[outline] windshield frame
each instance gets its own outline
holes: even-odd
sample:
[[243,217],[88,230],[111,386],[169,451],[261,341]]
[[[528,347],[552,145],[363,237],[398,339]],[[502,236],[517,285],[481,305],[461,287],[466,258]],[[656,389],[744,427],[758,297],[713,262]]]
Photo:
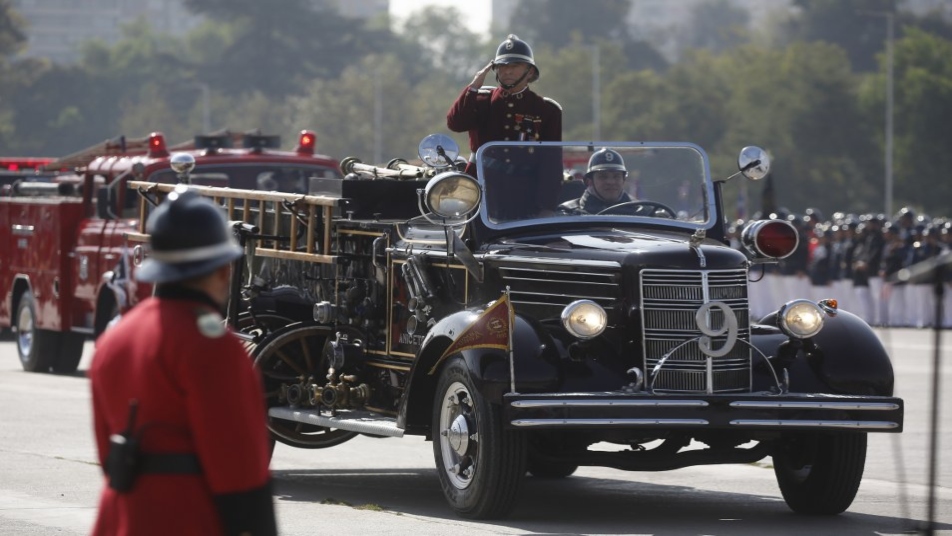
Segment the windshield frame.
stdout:
[[[567,141],[558,142],[524,141],[487,142],[479,148],[475,155],[477,170],[477,178],[483,193],[483,200],[480,205],[479,216],[483,224],[488,228],[494,230],[507,230],[540,225],[561,225],[570,224],[578,226],[607,225],[624,227],[641,226],[678,228],[693,232],[699,229],[710,229],[716,224],[719,213],[716,206],[715,187],[711,176],[709,159],[705,151],[698,145],[687,142],[667,142]],[[653,148],[664,149],[686,149],[695,151],[700,157],[704,182],[702,190],[703,200],[703,207],[706,211],[707,219],[702,221],[687,221],[640,216],[592,215],[580,216],[556,214],[551,216],[505,221],[496,221],[489,217],[485,183],[484,154],[494,148],[507,147],[530,147],[534,146],[572,148],[585,147],[593,151],[603,147],[647,149]]]

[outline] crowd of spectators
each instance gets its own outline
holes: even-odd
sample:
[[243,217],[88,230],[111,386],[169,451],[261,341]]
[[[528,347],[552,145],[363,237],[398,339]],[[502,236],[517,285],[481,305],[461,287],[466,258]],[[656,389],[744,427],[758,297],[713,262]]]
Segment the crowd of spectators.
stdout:
[[[750,302],[752,318],[760,318],[791,299],[804,298],[816,300],[831,298],[838,300],[838,308],[856,314],[872,326],[928,328],[937,325],[936,290],[928,279],[903,281],[898,277],[901,271],[952,250],[952,219],[931,218],[904,207],[892,219],[880,213],[859,215],[836,213],[826,220],[818,209],[808,209],[801,216],[781,209],[765,218],[786,220],[798,230],[800,242],[795,252],[778,263],[754,267],[751,271]],[[952,282],[947,275],[942,300],[940,327],[952,327]],[[738,235],[745,222],[739,220],[731,227],[733,243],[739,248]]]

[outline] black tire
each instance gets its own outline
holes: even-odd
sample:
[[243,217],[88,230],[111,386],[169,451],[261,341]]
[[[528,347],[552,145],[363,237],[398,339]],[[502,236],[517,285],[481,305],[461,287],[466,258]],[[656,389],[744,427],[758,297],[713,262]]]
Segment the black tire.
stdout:
[[575,464],[543,461],[530,455],[527,462],[527,470],[533,477],[552,479],[565,478],[575,473],[579,466]]
[[774,471],[782,494],[789,507],[796,513],[818,515],[836,515],[846,510],[854,500],[863,475],[867,446],[867,437],[866,433],[816,434],[788,435],[773,456]]
[[448,503],[459,516],[474,519],[491,519],[505,516],[512,511],[525,476],[527,443],[523,432],[504,430],[500,408],[484,398],[476,388],[463,361],[458,357],[445,365],[441,372],[434,401],[433,428],[433,450],[441,486]]
[[97,338],[111,326],[119,320],[120,316],[120,310],[114,294],[110,291],[105,291],[99,297],[96,309],[96,319],[94,325],[94,336]]
[[15,314],[16,338],[17,348],[22,368],[28,372],[49,372],[52,365],[57,355],[59,340],[59,332],[40,329],[36,328],[36,311],[35,300],[31,291],[26,291],[21,297]]
[[277,442],[273,434],[269,435],[268,442],[268,446],[269,448],[268,453],[268,457],[269,461],[273,459],[274,452]]
[[[321,363],[322,350],[326,340],[332,333],[328,327],[305,323],[296,323],[280,329],[270,334],[255,347],[252,355],[255,366],[262,374],[266,407],[288,406],[287,400],[283,399],[282,386],[302,382],[301,378],[309,378],[313,381],[323,381],[327,374],[326,368]],[[297,448],[316,449],[335,446],[354,438],[358,433],[308,424],[268,418],[268,426],[273,438],[280,442]]]
[[57,333],[59,340],[59,347],[52,364],[52,372],[59,374],[72,374],[77,370],[83,354],[85,339],[83,334],[69,332]]

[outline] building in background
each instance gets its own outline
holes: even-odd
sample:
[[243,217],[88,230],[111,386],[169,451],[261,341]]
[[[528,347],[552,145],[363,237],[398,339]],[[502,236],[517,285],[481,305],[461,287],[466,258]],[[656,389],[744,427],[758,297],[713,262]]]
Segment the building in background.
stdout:
[[919,16],[937,15],[942,17],[946,20],[952,20],[952,3],[947,0],[905,0],[902,5],[903,8]]
[[367,19],[375,18],[379,15],[388,13],[389,9],[389,0],[332,0],[341,15],[348,17]]
[[80,57],[82,44],[93,39],[98,39],[112,45],[122,37],[122,26],[141,18],[146,19],[155,32],[181,36],[202,22],[200,18],[186,10],[181,0],[12,0],[12,6],[27,22],[26,34],[28,39],[27,46],[22,55],[26,57],[45,57],[56,63],[75,63]]
[[[657,44],[661,52],[673,59],[677,55],[676,44],[671,33],[689,23],[693,8],[707,0],[637,0],[632,3],[628,18],[632,34],[637,38]],[[792,0],[732,0],[733,4],[748,10],[751,15],[751,22],[757,24],[763,21],[771,11],[779,9],[789,9]],[[496,30],[501,29],[506,32],[510,25],[510,20],[519,0],[492,0],[491,27]],[[923,0],[927,1],[945,1],[943,0]]]
[[[141,18],[147,20],[154,31],[178,37],[186,34],[202,22],[202,18],[188,11],[181,0],[12,0],[12,7],[24,17],[28,24],[26,31],[28,42],[22,57],[46,57],[57,63],[73,63],[80,58],[82,43],[96,38],[112,45],[122,37],[122,26]],[[654,43],[671,60],[679,54],[672,33],[688,24],[693,7],[707,0],[638,0],[634,2],[628,18],[634,37]],[[388,13],[390,0],[310,0],[316,6],[333,6],[344,16],[369,19]],[[731,0],[734,4],[749,11],[751,24],[761,24],[773,12],[791,9],[792,0]],[[510,20],[519,0],[491,0],[491,31],[498,33],[519,32],[510,27]],[[934,13],[952,19],[952,3],[948,0],[903,0],[899,7],[921,16]]]
[[[122,26],[143,18],[148,22],[154,32],[179,37],[183,36],[203,22],[203,18],[186,9],[182,0],[12,0],[12,6],[27,22],[26,34],[29,42],[21,57],[43,57],[60,64],[74,63],[80,59],[82,44],[93,39],[99,39],[110,45],[122,39]],[[332,5],[347,17],[371,18],[388,11],[389,0],[312,0],[315,5]]]
[[491,7],[491,20],[490,27],[491,31],[498,29],[505,29],[509,27],[510,20],[516,6],[518,0],[492,0]]

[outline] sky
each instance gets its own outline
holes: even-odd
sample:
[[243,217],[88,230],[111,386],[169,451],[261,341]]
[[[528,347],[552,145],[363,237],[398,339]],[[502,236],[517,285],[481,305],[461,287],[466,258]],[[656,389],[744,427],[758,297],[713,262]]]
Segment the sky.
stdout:
[[414,12],[427,6],[455,6],[458,10],[468,14],[464,21],[471,30],[478,33],[486,33],[489,29],[491,13],[491,0],[390,0],[390,13],[392,17],[404,19]]

